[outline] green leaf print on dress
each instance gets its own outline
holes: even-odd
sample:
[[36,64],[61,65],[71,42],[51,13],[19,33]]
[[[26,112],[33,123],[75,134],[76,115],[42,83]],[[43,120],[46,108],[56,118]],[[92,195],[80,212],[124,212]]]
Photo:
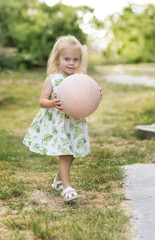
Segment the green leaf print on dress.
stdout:
[[41,149],[40,148],[39,144],[36,143],[34,146],[34,147],[37,151]]
[[66,138],[60,137],[62,145],[63,146],[67,145],[68,144],[68,140],[64,139]]
[[81,154],[77,152],[75,152],[75,157],[82,157],[82,154]]
[[60,114],[59,119],[58,125],[59,124],[61,124],[64,120],[64,114]]
[[67,133],[67,136],[70,141],[71,138],[71,134],[69,133]]
[[53,127],[52,130],[53,130],[53,134],[56,135],[58,132],[56,127]]
[[55,86],[59,86],[59,85],[63,80],[64,79],[59,79],[55,81]]
[[71,145],[70,144],[69,148],[72,153],[73,151],[73,149]]
[[83,147],[86,142],[86,139],[83,137],[79,139],[77,145],[78,150],[79,148]]
[[[82,157],[90,153],[89,138],[87,128],[87,124],[86,119],[77,119],[71,118],[61,111],[56,108],[52,108],[48,109],[44,108],[41,108],[30,126],[24,138],[23,142],[29,149],[31,151],[44,155],[54,156],[67,155],[72,155],[75,157]],[[58,88],[60,83],[64,80],[66,76],[62,74],[51,74],[50,77],[53,90],[50,99],[52,99],[52,96],[57,93]]]
[[74,127],[74,139],[75,139],[80,135],[81,135],[83,131],[82,130],[80,127]]
[[51,134],[45,134],[43,140],[46,141],[51,141],[53,137]]
[[51,112],[47,112],[47,118],[50,122],[52,119],[52,113]]
[[46,155],[48,150],[45,148],[43,150],[43,155]]
[[25,136],[27,139],[31,139],[31,135],[28,130]]
[[40,131],[40,127],[38,123],[39,122],[34,122],[31,126],[32,130],[33,128],[35,132],[36,131],[38,134]]

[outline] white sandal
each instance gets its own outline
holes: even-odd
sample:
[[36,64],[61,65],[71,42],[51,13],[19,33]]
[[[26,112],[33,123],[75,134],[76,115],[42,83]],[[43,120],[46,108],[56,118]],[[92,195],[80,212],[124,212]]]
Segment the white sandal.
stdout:
[[57,191],[63,191],[63,189],[64,189],[62,185],[62,181],[56,181],[56,178],[54,178],[54,181],[52,185],[51,184],[52,189],[56,190]]
[[69,186],[68,188],[67,186],[66,190],[65,188],[61,194],[65,201],[65,202],[69,202],[70,201],[78,198],[78,194],[77,193],[73,188]]

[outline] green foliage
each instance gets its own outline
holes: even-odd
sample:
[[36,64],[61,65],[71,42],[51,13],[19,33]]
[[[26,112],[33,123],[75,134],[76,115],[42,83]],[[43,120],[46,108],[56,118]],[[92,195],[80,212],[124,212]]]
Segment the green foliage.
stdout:
[[108,28],[108,33],[113,34],[113,37],[103,55],[107,58],[109,62],[135,63],[142,62],[155,62],[155,29],[154,25],[155,17],[155,6],[150,4],[140,13],[135,13],[134,9],[134,5],[130,7],[125,8],[122,14],[118,15],[119,14],[114,14],[109,17],[110,24],[110,28]]
[[[41,3],[37,0],[19,1],[17,0],[13,1],[10,0],[6,1],[2,1],[0,4],[0,38],[1,46],[6,47],[15,47],[21,55],[23,60],[32,61],[36,60],[39,62],[46,62],[55,41],[59,36],[68,34],[76,36],[82,43],[86,43],[86,35],[82,31],[79,26],[78,21],[78,16],[75,8],[58,3],[52,7],[49,6],[44,3]],[[1,66],[3,67],[16,68],[13,60],[17,61],[14,59],[9,61],[11,63],[6,65],[0,61]],[[88,8],[87,11],[91,11]],[[5,56],[1,56],[2,59]],[[83,10],[86,11],[86,9]]]

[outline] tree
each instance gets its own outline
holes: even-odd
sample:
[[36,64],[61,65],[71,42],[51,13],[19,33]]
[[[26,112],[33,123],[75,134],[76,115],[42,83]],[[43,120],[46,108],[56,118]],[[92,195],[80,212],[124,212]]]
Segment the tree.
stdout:
[[27,0],[23,1],[15,0],[9,0],[5,1],[1,1],[0,6],[0,37],[1,47],[16,47],[19,53],[24,56],[24,58],[31,60],[35,60],[45,62],[47,59],[55,41],[58,36],[68,34],[73,35],[79,39],[82,43],[86,43],[86,35],[79,26],[78,21],[77,9],[63,4],[59,3],[51,7],[45,4],[46,3],[41,3],[37,0]]
[[106,30],[109,30],[107,34],[111,34],[112,38],[103,54],[110,62],[134,63],[143,62],[155,62],[155,30],[154,26],[155,18],[155,6],[149,5],[140,13],[134,12],[134,5],[132,5],[124,9],[122,14],[118,15],[119,14],[114,14],[109,17],[108,20],[110,23],[110,27]]

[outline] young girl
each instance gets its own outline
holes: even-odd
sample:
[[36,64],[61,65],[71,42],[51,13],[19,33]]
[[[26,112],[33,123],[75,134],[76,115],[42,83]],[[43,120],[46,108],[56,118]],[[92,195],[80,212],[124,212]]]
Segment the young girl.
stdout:
[[23,143],[28,147],[30,151],[46,155],[55,156],[59,156],[59,170],[52,185],[52,188],[58,191],[62,191],[61,194],[66,202],[78,198],[77,192],[71,187],[70,176],[70,167],[75,157],[83,157],[90,153],[89,138],[87,128],[87,124],[85,119],[76,119],[68,117],[63,111],[59,98],[58,100],[56,95],[59,84],[69,75],[76,73],[81,73],[85,74],[87,65],[86,47],[81,45],[81,44],[74,36],[61,36],[56,42],[51,53],[48,61],[47,72],[48,76],[44,83],[40,99],[40,103],[41,109],[33,121],[25,136]]

